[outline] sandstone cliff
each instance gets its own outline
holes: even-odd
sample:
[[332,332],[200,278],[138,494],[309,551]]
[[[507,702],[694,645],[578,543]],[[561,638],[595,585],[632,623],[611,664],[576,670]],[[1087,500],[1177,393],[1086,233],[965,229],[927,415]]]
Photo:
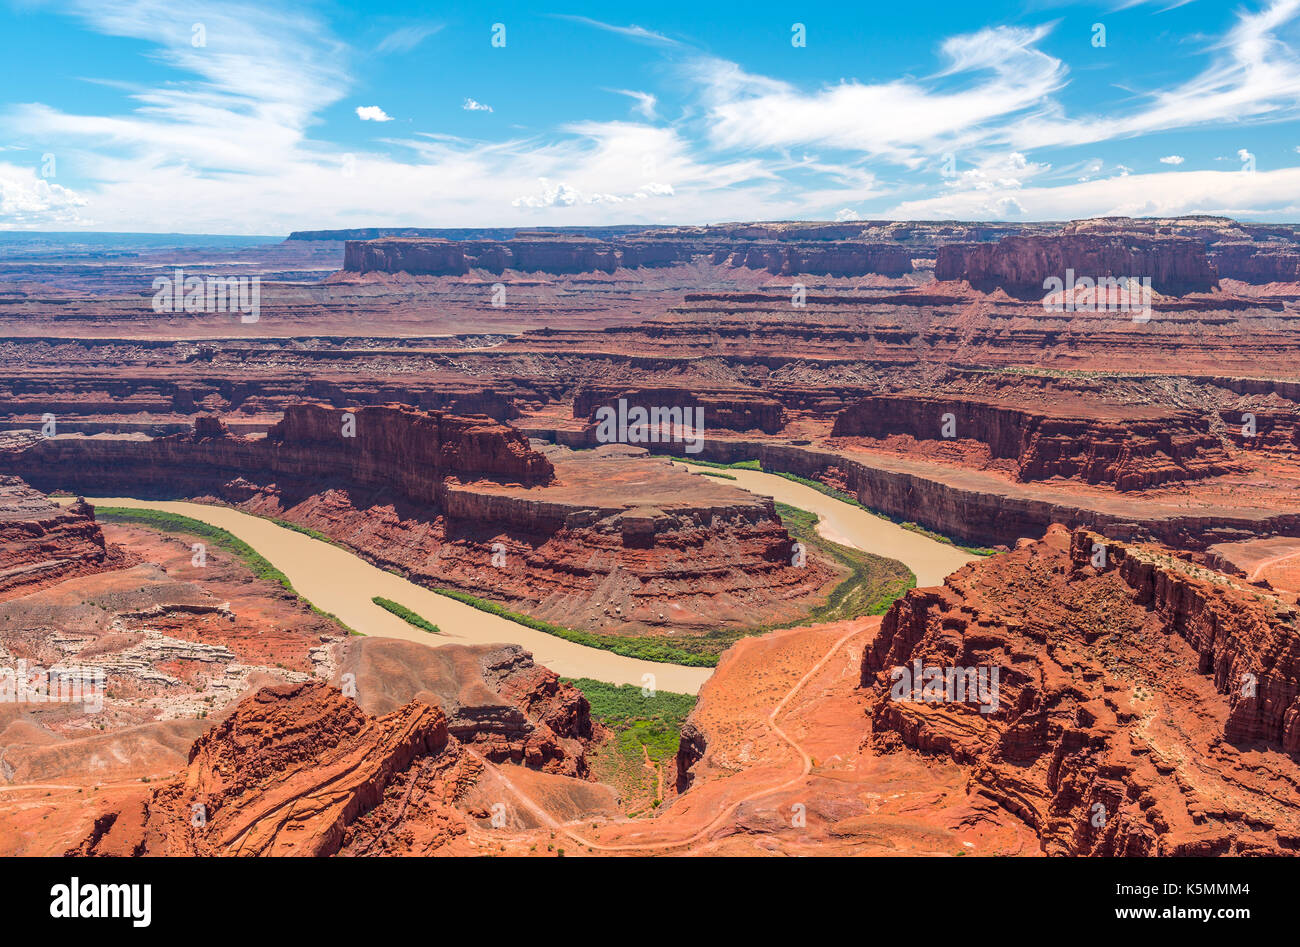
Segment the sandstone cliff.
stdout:
[[[940,588],[913,590],[894,605],[862,660],[862,686],[871,690],[873,731],[882,751],[903,746],[944,755],[968,767],[972,790],[994,799],[1036,829],[1047,853],[1109,855],[1293,853],[1300,849],[1300,701],[1297,697],[1300,643],[1294,607],[1154,548],[1109,541],[1090,531],[1052,528],[1043,540],[958,571]],[[919,661],[924,668],[997,668],[994,708],[938,689],[929,695],[896,687],[899,671]]]
[[76,575],[99,571],[121,560],[121,553],[108,549],[92,508],[81,500],[66,508],[56,505],[15,476],[0,476],[0,599],[27,593]]
[[448,730],[458,741],[493,762],[508,762],[551,773],[584,778],[588,776],[587,748],[594,735],[589,703],[579,689],[561,681],[553,671],[534,662],[531,655],[516,645],[457,646],[432,648],[412,642],[374,638],[353,638],[345,643],[336,678],[349,673],[356,685],[357,704],[366,712],[377,716],[389,713],[418,698],[437,703],[446,714]]
[[521,234],[503,240],[453,240],[434,237],[382,237],[370,240],[346,241],[343,271],[358,274],[377,272],[422,275],[463,275],[473,268],[498,274],[508,270],[562,274],[593,272],[611,273],[620,268],[655,267],[689,263],[698,257],[722,265],[766,270],[777,275],[813,274],[835,276],[859,276],[871,273],[897,276],[912,272],[912,252],[902,246],[849,240],[797,242],[748,239],[738,246],[718,234],[680,232],[646,233],[608,239],[560,234]]
[[[148,792],[138,801],[99,817],[89,837],[71,855],[211,856],[216,855],[323,856],[336,854],[348,841],[351,824],[384,801],[386,787],[418,761],[426,782],[450,803],[460,773],[468,767],[439,707],[416,701],[376,719],[338,692],[318,682],[265,688],[242,702],[233,714],[194,743],[186,770],[173,780]],[[447,806],[442,809],[444,841],[464,830],[463,819]]]
[[663,386],[630,388],[614,383],[589,383],[578,387],[574,395],[573,416],[595,424],[597,410],[602,407],[616,408],[620,399],[625,400],[629,410],[638,407],[648,410],[667,408],[702,409],[705,429],[720,428],[739,432],[758,430],[770,434],[779,433],[784,423],[783,405],[770,396],[749,389],[706,389]]
[[797,618],[829,592],[838,568],[816,555],[802,567],[791,565],[792,540],[770,502],[646,458],[601,452],[564,456],[563,475],[516,430],[485,418],[464,418],[400,407],[356,408],[354,438],[343,411],[316,405],[294,406],[263,439],[228,436],[217,422],[202,419],[191,434],[162,437],[26,437],[0,455],[0,463],[49,489],[76,489],[93,494],[216,500],[324,532],[380,566],[400,569],[414,581],[510,602],[545,620],[570,627],[619,630],[752,625],[757,613],[776,621]]
[[1036,481],[1061,476],[1095,484],[1109,484],[1120,490],[1141,490],[1167,482],[1211,478],[1238,469],[1209,427],[1209,418],[1192,411],[1123,410],[1082,402],[1064,405],[1048,403],[1022,408],[1005,404],[919,393],[901,393],[866,397],[837,414],[831,436],[877,438],[902,435],[921,441],[940,440],[949,414],[954,440],[972,439],[986,444],[992,457],[1014,459],[1020,481]]
[[357,408],[350,412],[315,403],[292,404],[263,439],[230,436],[222,425],[200,418],[190,433],[157,438],[61,437],[23,441],[4,453],[5,468],[49,484],[80,484],[86,492],[144,491],[143,495],[181,497],[221,493],[229,481],[346,485],[384,491],[415,503],[440,504],[448,482],[488,480],[525,485],[545,484],[554,477],[550,461],[529,447],[527,439],[513,428],[484,417],[462,417],[438,411],[425,412],[402,405]]
[[1104,232],[1006,237],[997,243],[950,245],[939,247],[935,269],[936,280],[967,280],[974,288],[988,291],[998,287],[1019,298],[1043,298],[1045,281],[1051,278],[1065,280],[1067,271],[1072,269],[1078,278],[1121,277],[1150,278],[1154,291],[1171,296],[1208,291],[1217,285],[1217,274],[1207,256],[1204,243],[1189,237]]

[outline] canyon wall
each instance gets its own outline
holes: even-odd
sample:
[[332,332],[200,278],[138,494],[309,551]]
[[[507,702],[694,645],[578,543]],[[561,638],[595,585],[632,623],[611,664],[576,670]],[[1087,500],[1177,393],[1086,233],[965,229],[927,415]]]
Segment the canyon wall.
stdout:
[[1090,527],[1118,539],[1151,539],[1179,549],[1203,550],[1214,543],[1239,540],[1250,535],[1300,535],[1300,514],[1288,512],[1214,510],[1174,514],[1152,511],[1126,513],[1062,494],[1052,497],[1022,489],[1009,489],[990,477],[986,488],[972,487],[959,470],[946,480],[944,470],[928,464],[924,472],[903,460],[881,455],[853,457],[849,453],[748,439],[709,437],[697,458],[725,464],[757,459],[765,470],[791,473],[850,493],[865,506],[900,520],[914,522],[962,542],[985,546],[1014,545],[1019,538],[1041,535],[1052,523]]
[[590,272],[611,273],[620,268],[655,267],[689,263],[699,257],[722,265],[766,270],[779,276],[804,273],[834,276],[857,276],[874,273],[896,276],[912,272],[911,252],[902,246],[848,241],[804,242],[750,241],[739,247],[715,238],[675,235],[671,238],[640,235],[610,240],[565,235],[531,236],[495,241],[399,237],[346,241],[343,270],[348,273],[403,272],[414,275],[463,275],[473,268],[499,274],[507,270],[567,274]]
[[1194,238],[1120,233],[1073,233],[1067,234],[1006,237],[997,243],[948,245],[938,248],[934,277],[939,281],[964,280],[983,292],[999,288],[1018,298],[1042,298],[1048,278],[1065,280],[1068,270],[1073,270],[1076,278],[1121,277],[1150,278],[1153,290],[1169,296],[1208,291],[1217,285],[1218,275],[1207,257],[1205,243]]
[[784,423],[784,414],[781,403],[767,394],[750,389],[709,389],[661,386],[629,387],[615,383],[591,383],[582,385],[574,392],[573,417],[586,419],[595,424],[597,409],[610,406],[617,412],[619,400],[626,400],[628,410],[641,407],[647,411],[657,408],[703,409],[705,429],[719,428],[739,432],[758,430],[770,434],[779,433]]
[[[1130,855],[1281,854],[1300,851],[1300,770],[1295,761],[1300,749],[1300,642],[1296,608],[1153,548],[1113,542],[1087,530],[1068,532],[1059,526],[1008,554],[968,566],[950,576],[943,587],[910,591],[892,607],[862,661],[862,686],[871,692],[874,740],[882,751],[903,746],[948,757],[968,767],[972,790],[994,799],[1036,829],[1048,854]],[[897,668],[997,668],[994,687],[979,698],[909,682]]]
[[16,477],[0,475],[0,599],[21,595],[77,575],[98,571],[109,566],[120,557],[109,552],[91,506],[79,501],[67,507],[57,505]]
[[1275,282],[1300,282],[1300,254],[1294,244],[1273,245],[1242,242],[1238,243],[1220,243],[1213,246],[1210,258],[1220,277],[1239,280],[1246,283],[1259,284]]
[[263,439],[230,436],[217,419],[201,415],[192,434],[154,438],[110,435],[41,437],[29,431],[4,435],[0,469],[24,475],[43,488],[151,498],[213,500],[323,532],[379,566],[400,570],[414,581],[507,602],[555,624],[597,630],[644,632],[669,626],[699,631],[753,625],[756,613],[777,621],[797,618],[822,600],[839,573],[833,563],[813,555],[803,568],[792,566],[793,542],[770,501],[697,477],[618,445],[578,456],[563,452],[563,474],[518,431],[485,418],[465,418],[399,407],[356,409],[354,438],[345,436],[345,412],[317,405],[293,406]]
[[[513,428],[485,418],[466,417],[437,411],[425,412],[402,405],[360,408],[352,413],[318,404],[298,404],[287,407],[283,418],[267,433],[266,442],[284,449],[269,451],[275,457],[288,451],[333,466],[300,471],[308,477],[341,476],[360,483],[397,485],[408,498],[435,501],[441,482],[450,476],[464,481],[486,478],[528,486],[550,482],[555,474],[550,461],[529,446],[527,438]],[[274,469],[300,473],[283,461]],[[348,434],[348,415],[355,419],[353,433]]]
[[466,417],[419,410],[400,405],[358,408],[351,412],[311,403],[291,405],[263,439],[231,436],[214,416],[198,416],[193,432],[158,438],[13,436],[18,439],[0,457],[5,469],[30,477],[54,489],[71,485],[90,493],[139,492],[151,496],[196,496],[219,492],[228,481],[282,480],[303,485],[345,483],[393,494],[415,503],[440,504],[449,480],[491,479],[524,485],[546,484],[554,477],[550,461],[532,449],[519,431],[485,417]]
[[831,436],[881,439],[901,434],[922,442],[941,439],[949,414],[953,441],[971,439],[987,444],[992,457],[1015,459],[1020,481],[1045,480],[1054,477],[1076,478],[1090,484],[1109,484],[1120,490],[1141,490],[1169,482],[1209,478],[1237,470],[1204,415],[1190,411],[1128,409],[1121,412],[1094,404],[1077,404],[1072,410],[1050,405],[1035,409],[941,395],[903,393],[869,396],[844,409],[836,417]]

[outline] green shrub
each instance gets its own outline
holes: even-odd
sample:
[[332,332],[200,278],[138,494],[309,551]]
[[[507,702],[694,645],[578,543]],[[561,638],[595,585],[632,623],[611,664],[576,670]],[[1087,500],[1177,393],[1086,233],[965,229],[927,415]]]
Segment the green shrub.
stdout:
[[417,613],[394,601],[378,596],[373,596],[372,602],[397,616],[413,626],[433,634],[441,634],[440,628],[429,622]]

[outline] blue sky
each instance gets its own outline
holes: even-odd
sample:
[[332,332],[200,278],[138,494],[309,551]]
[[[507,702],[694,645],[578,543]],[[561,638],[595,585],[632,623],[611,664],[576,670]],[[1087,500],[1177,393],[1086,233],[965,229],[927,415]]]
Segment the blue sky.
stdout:
[[626,4],[589,3],[551,8],[509,3],[269,4],[23,1],[0,9],[0,51],[8,67],[0,101],[0,229],[255,233],[352,226],[489,226],[860,218],[1044,220],[1113,214],[1221,213],[1255,220],[1300,220],[1300,0],[1114,0],[1110,3],[1020,2],[654,4],[634,13]]

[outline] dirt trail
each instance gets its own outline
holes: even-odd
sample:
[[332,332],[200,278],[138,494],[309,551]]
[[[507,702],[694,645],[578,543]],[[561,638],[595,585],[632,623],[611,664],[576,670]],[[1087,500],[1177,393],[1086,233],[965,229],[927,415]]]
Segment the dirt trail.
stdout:
[[1300,556],[1300,552],[1293,551],[1282,554],[1263,561],[1257,565],[1249,577],[1249,581],[1255,582],[1260,580],[1266,570],[1273,566],[1290,559]]
[[705,838],[728,819],[744,804],[790,788],[798,784],[811,773],[813,763],[810,755],[776,723],[777,718],[795,696],[835,655],[851,638],[866,633],[859,627],[843,635],[794,685],[783,697],[766,719],[767,726],[799,755],[801,762],[799,773],[776,785],[754,791],[731,803],[702,828],[678,840],[610,845],[595,842],[572,830],[551,817],[545,810],[515,786],[502,773],[502,780],[524,806],[549,828],[564,835],[579,845],[595,851],[612,852],[641,852],[670,850],[692,844]]

